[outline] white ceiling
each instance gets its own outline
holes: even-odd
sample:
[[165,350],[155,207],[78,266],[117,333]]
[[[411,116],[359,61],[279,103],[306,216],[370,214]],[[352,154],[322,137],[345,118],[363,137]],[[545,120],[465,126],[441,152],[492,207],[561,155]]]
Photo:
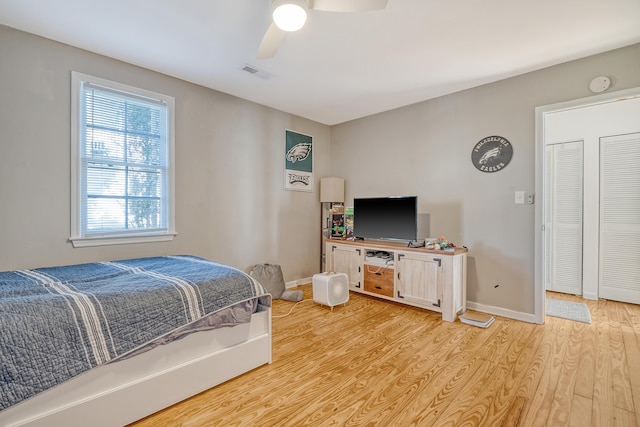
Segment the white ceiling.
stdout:
[[[640,42],[640,0],[390,0],[384,11],[353,13],[310,12],[306,26],[300,32],[288,34],[274,58],[258,60],[256,54],[263,35],[270,23],[270,0],[0,0],[0,23],[12,27],[134,64],[329,125],[340,123],[575,59]],[[269,75],[265,79],[241,70],[246,63]]]

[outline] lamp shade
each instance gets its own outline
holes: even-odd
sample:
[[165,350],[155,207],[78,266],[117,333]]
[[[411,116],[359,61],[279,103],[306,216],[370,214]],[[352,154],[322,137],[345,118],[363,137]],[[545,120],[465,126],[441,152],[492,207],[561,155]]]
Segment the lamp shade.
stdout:
[[344,178],[336,177],[327,177],[321,178],[320,187],[320,202],[344,202]]

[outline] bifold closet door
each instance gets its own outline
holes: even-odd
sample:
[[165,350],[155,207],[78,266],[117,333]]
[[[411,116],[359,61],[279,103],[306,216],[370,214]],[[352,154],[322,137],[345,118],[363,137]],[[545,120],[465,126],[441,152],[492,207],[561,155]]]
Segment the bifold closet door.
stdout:
[[640,304],[640,133],[607,137],[600,139],[600,260],[599,297],[620,301]]
[[578,295],[582,295],[583,233],[583,140],[546,145],[545,150],[545,199],[544,203],[545,233],[545,284],[547,290]]

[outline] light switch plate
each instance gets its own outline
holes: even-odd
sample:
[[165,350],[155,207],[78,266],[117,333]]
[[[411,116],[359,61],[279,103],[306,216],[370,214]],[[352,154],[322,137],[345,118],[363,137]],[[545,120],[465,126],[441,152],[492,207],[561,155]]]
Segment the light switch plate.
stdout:
[[525,192],[523,191],[516,191],[515,194],[515,204],[524,204],[525,200]]

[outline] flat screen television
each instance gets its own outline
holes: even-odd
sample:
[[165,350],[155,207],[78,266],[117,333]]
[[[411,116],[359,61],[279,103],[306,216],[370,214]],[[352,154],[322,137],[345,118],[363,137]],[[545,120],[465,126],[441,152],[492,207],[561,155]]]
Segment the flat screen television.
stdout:
[[353,226],[355,238],[412,241],[417,241],[417,196],[399,196],[397,197],[359,198],[354,198],[354,209]]

